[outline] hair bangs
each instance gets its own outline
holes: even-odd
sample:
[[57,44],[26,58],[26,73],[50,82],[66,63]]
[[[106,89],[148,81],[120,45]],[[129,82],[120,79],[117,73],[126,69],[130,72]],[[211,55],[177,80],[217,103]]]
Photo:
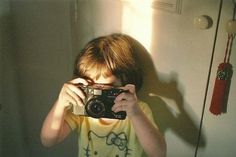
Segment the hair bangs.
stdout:
[[92,79],[97,79],[101,76],[106,77],[104,78],[111,76],[112,74],[111,70],[109,69],[105,63],[99,62],[91,61],[87,63],[81,62],[81,63],[79,67],[81,67],[79,72],[82,77],[86,77]]

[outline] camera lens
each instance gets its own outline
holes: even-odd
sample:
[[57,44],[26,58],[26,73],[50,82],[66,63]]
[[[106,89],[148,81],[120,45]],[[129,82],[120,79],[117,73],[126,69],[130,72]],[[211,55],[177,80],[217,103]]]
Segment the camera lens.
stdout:
[[96,118],[99,118],[104,116],[105,110],[105,106],[102,101],[96,98],[97,99],[91,99],[87,102],[86,106],[86,110],[89,116]]

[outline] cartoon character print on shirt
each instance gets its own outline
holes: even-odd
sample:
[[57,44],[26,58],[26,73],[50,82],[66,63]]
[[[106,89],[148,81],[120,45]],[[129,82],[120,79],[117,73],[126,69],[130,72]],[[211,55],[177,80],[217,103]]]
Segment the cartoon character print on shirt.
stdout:
[[90,130],[88,133],[88,137],[89,141],[87,147],[88,148],[84,148],[85,154],[86,157],[102,157],[104,156],[103,152],[101,152],[102,150],[97,150],[97,148],[101,148],[104,150],[106,150],[113,149],[112,153],[114,153],[115,154],[110,154],[109,153],[110,157],[127,157],[132,154],[130,154],[132,150],[128,148],[127,144],[128,142],[128,140],[126,134],[123,132],[117,134],[113,132],[110,132],[108,135],[104,136],[100,136],[98,135],[94,132]]

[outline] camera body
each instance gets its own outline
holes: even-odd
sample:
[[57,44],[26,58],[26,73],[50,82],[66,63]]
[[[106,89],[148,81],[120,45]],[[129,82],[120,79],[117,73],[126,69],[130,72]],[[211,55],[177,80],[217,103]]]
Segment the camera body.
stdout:
[[125,90],[118,88],[117,88],[110,86],[104,85],[100,85],[94,84],[96,85],[89,86],[79,85],[79,88],[83,90],[86,96],[86,97],[84,101],[84,106],[73,105],[73,110],[72,112],[76,115],[82,115],[91,117],[96,118],[101,118],[120,119],[125,119],[126,117],[126,113],[125,111],[121,111],[116,113],[112,111],[112,106],[113,108],[115,98],[121,93],[126,91]]

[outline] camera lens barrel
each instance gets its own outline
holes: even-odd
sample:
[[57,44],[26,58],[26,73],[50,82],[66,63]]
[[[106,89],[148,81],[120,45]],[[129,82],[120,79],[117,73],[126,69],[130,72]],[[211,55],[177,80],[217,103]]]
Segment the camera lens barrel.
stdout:
[[105,106],[103,102],[98,98],[92,98],[94,99],[90,99],[85,106],[87,114],[92,117],[96,118],[100,118],[104,116],[105,114]]

